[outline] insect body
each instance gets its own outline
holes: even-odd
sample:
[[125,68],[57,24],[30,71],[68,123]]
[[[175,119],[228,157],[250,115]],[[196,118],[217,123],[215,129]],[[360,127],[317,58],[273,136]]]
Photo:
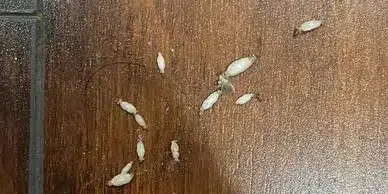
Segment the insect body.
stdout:
[[227,91],[231,91],[235,92],[235,89],[231,82],[228,80],[222,75],[220,75],[219,78],[218,85],[221,90],[221,91],[225,92]]
[[118,103],[122,109],[131,114],[136,114],[137,112],[137,111],[134,105],[132,105],[132,104],[125,101],[122,101],[122,99],[120,99],[117,101],[117,105]]
[[143,118],[140,114],[135,114],[134,117],[135,117],[135,121],[142,127],[145,129],[149,128],[148,127]]
[[253,98],[256,97],[256,94],[252,93],[249,93],[245,94],[241,96],[237,99],[235,103],[238,105],[243,105],[245,104]]
[[181,161],[179,159],[179,154],[180,156],[179,151],[179,147],[177,143],[177,140],[173,140],[172,142],[171,140],[171,148],[172,156],[176,162],[177,162]]
[[137,154],[140,162],[144,160],[145,153],[145,149],[142,139],[141,135],[139,135],[137,145]]
[[130,182],[132,179],[134,175],[131,173],[127,173],[125,174],[119,174],[114,177],[109,181],[108,181],[107,185],[110,186],[121,186],[126,184]]
[[307,21],[301,24],[301,26],[297,28],[295,28],[293,35],[294,36],[298,35],[299,34],[311,31],[321,26],[323,21],[321,20],[309,20],[311,21]]
[[128,163],[122,170],[121,173],[122,174],[128,173],[131,168],[132,168],[133,162]]
[[204,100],[200,109],[202,111],[210,109],[218,100],[220,96],[222,93],[222,91],[220,90],[218,90],[212,93]]
[[251,56],[241,58],[234,61],[229,65],[227,69],[223,74],[224,77],[227,78],[232,77],[244,72],[246,70],[254,63],[257,61],[257,57],[255,55],[251,55]]
[[132,168],[132,163],[134,162],[130,162],[122,169],[121,173],[115,176],[109,181],[108,181],[107,185],[110,186],[121,186],[126,184],[130,182],[132,179],[134,175],[132,173],[128,173],[131,168]]
[[161,52],[158,52],[157,63],[160,73],[163,75],[165,71],[165,67],[166,63],[165,65],[165,60]]

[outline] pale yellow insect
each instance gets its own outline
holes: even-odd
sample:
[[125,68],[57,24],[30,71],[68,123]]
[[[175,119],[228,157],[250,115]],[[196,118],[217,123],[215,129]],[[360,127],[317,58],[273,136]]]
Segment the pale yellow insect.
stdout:
[[142,136],[140,135],[138,136],[137,149],[137,153],[139,161],[142,162],[145,158],[144,159],[145,153],[145,148],[142,140]]
[[171,140],[171,149],[170,147],[172,155],[172,156],[176,162],[177,162],[181,161],[179,159],[180,154],[179,153],[179,147],[177,143],[177,140],[173,140],[172,142]]
[[253,64],[257,61],[257,57],[255,55],[251,55],[251,56],[244,57],[237,59],[230,64],[227,69],[223,74],[223,77],[227,79],[230,77],[232,77],[242,73],[245,71]]
[[130,182],[133,178],[134,174],[128,172],[131,170],[133,162],[129,162],[121,171],[120,174],[119,174],[115,176],[110,180],[108,181],[107,185],[110,186],[121,186],[126,184]]
[[307,21],[301,24],[301,26],[297,28],[295,28],[293,35],[293,36],[297,36],[299,34],[311,31],[321,26],[323,22],[322,20],[309,20],[311,21]]
[[136,114],[137,112],[137,111],[134,105],[132,105],[132,104],[125,101],[122,101],[122,99],[120,99],[117,101],[117,105],[118,103],[122,109],[131,114]]
[[135,119],[135,120],[139,125],[145,129],[149,128],[148,127],[144,120],[144,119],[140,114],[136,114],[134,115]]
[[166,63],[164,58],[161,52],[158,52],[157,60],[157,64],[159,69],[159,71],[163,76],[165,72],[165,69]]
[[204,111],[209,109],[212,108],[212,107],[218,100],[222,93],[222,91],[220,90],[218,90],[214,92],[209,95],[203,102],[201,106],[200,111]]

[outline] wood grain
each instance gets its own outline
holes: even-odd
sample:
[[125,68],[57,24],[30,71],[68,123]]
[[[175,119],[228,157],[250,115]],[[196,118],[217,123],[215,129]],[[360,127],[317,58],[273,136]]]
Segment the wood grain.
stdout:
[[33,21],[27,20],[0,19],[0,114],[0,183],[0,193],[8,194],[9,193],[27,193],[28,185],[28,154],[30,106],[30,87],[31,61],[32,57],[31,51],[33,43],[31,39]]
[[[45,165],[45,193],[286,193],[387,193],[388,115],[388,34],[387,1],[351,1],[347,0],[329,1],[178,1],[145,0],[141,1],[121,0],[111,1],[87,0],[83,1],[45,1],[46,43],[46,54]],[[225,94],[212,111],[199,115],[199,107],[204,98],[216,87],[217,77],[235,58],[251,54],[259,56],[260,62],[232,81],[237,89],[236,94]],[[136,159],[136,141],[139,129],[131,115],[126,114],[114,103],[119,97],[132,102],[138,109],[149,126],[149,132],[140,130],[146,147],[146,160],[140,164],[136,162],[133,171],[136,175],[133,181],[124,187],[112,188],[106,186],[106,182],[120,171],[127,162]],[[311,18],[324,19],[324,25],[315,31],[293,38],[293,28]],[[236,107],[233,103],[238,96],[247,92],[260,92],[263,102],[252,101],[247,107]],[[176,138],[181,148],[181,163],[173,163],[169,151],[170,142]],[[159,75],[156,64],[157,52],[163,52],[167,62],[165,77]]]

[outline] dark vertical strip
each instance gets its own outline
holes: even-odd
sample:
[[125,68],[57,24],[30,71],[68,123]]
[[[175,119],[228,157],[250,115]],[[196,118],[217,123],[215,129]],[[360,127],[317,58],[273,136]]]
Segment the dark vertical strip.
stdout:
[[38,15],[38,11],[25,12],[19,11],[21,12],[0,12],[0,16],[18,17],[33,17]]
[[31,101],[30,135],[29,152],[29,194],[43,194],[44,171],[43,167],[44,151],[44,77],[45,73],[44,56],[44,24],[42,14],[43,16],[43,4],[42,0],[37,0],[37,18],[32,32],[33,41],[35,44],[32,51],[33,56],[32,60]]

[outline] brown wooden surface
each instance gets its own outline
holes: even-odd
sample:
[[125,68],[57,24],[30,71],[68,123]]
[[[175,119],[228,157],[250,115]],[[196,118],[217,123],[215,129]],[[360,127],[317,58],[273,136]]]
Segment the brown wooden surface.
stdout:
[[[282,193],[388,193],[388,141],[388,34],[388,1],[258,1],[254,0],[236,1],[212,1],[122,0],[50,1],[45,1],[46,42],[46,64],[45,155],[45,193]],[[215,87],[217,77],[235,58],[251,54],[259,55],[260,62],[232,81],[237,89],[236,93],[224,95],[212,111],[199,116],[198,112],[201,102]],[[132,116],[124,113],[114,102],[119,97],[134,103],[149,125],[149,132],[142,131],[146,150],[146,161],[134,164],[133,170],[136,175],[133,181],[124,187],[110,188],[105,185],[127,162],[136,159],[137,126]],[[303,22],[313,18],[325,20],[324,25],[313,32],[292,39],[293,28]],[[246,107],[238,107],[233,104],[236,97],[246,92],[260,92],[264,102],[253,101]],[[173,164],[169,151],[170,142],[176,138],[181,148],[181,163]],[[167,62],[166,74],[164,78],[157,73],[156,61],[157,52],[163,52]]]
[[31,63],[32,56],[31,51],[33,44],[31,39],[33,22],[32,20],[17,20],[0,18],[0,113],[0,193],[4,194],[19,193],[27,193],[28,183],[28,150],[29,134],[30,102],[30,85]]

